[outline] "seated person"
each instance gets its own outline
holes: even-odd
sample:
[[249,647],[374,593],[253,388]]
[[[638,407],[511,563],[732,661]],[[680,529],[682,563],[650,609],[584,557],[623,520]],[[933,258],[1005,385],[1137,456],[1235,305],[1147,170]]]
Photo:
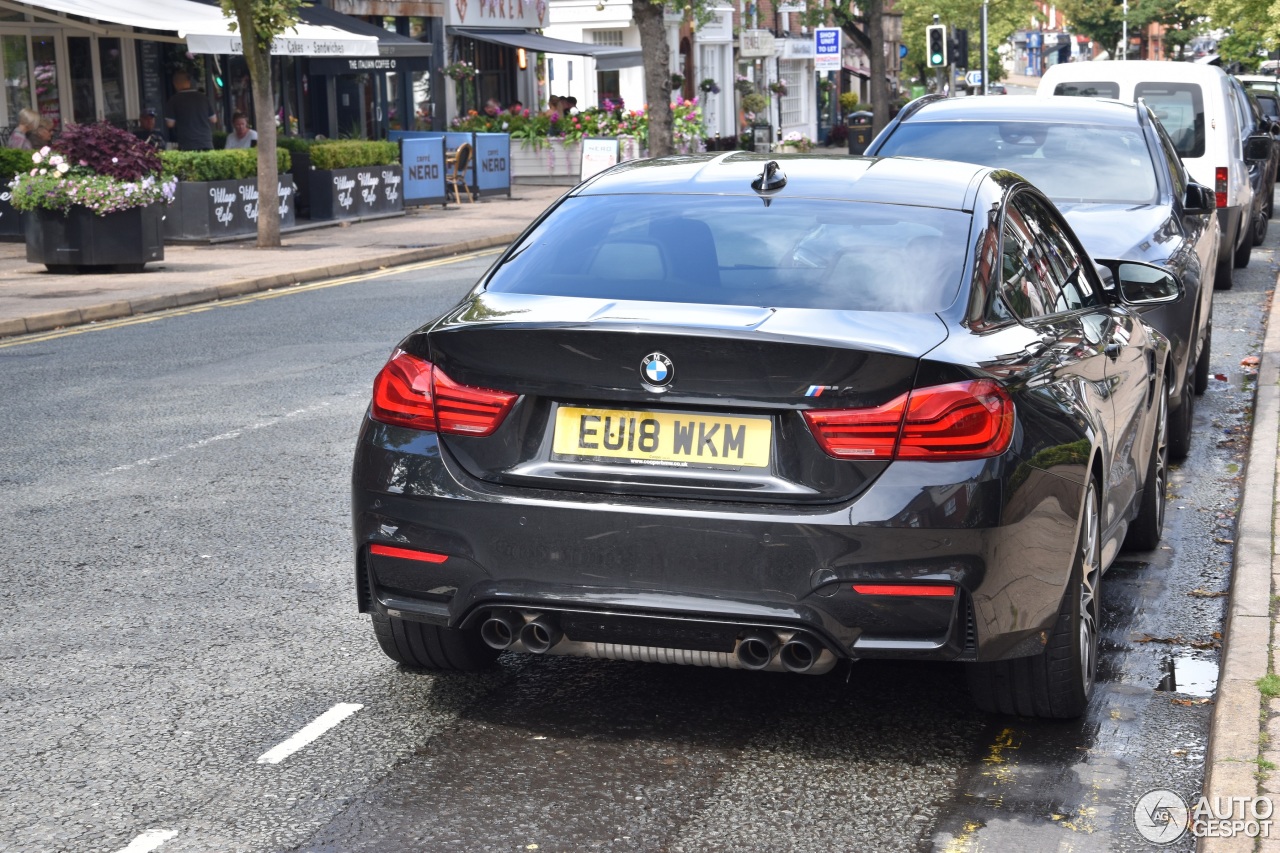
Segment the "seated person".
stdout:
[[167,141],[165,135],[156,128],[156,109],[145,109],[139,119],[139,128],[133,132],[136,137],[158,149],[162,150],[166,148]]
[[256,146],[258,135],[256,131],[249,128],[247,118],[242,112],[236,111],[232,117],[232,132],[226,137],[225,149],[246,149]]

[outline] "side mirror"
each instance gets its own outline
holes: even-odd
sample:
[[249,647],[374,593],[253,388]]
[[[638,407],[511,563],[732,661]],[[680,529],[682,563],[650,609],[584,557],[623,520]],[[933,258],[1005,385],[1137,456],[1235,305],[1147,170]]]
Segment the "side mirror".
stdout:
[[1216,195],[1214,191],[1203,185],[1192,182],[1188,184],[1183,202],[1184,213],[1191,215],[1213,213],[1216,209]]
[[1272,137],[1265,135],[1256,135],[1248,138],[1245,143],[1244,156],[1246,160],[1255,161],[1264,161],[1270,159],[1272,151]]
[[[1105,259],[1095,262],[1109,273],[1121,304],[1140,307],[1175,302],[1183,296],[1184,288],[1179,278],[1163,268],[1156,265],[1134,261]],[[1105,288],[1107,275],[1102,273]]]

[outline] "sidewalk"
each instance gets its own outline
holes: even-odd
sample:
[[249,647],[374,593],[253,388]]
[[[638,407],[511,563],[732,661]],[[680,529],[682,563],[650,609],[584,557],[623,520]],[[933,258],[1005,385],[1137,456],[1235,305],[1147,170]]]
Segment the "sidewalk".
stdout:
[[164,261],[149,264],[141,274],[52,275],[41,265],[27,263],[23,243],[0,243],[0,338],[145,313],[299,283],[355,273],[510,243],[533,219],[569,188],[520,185],[513,187],[511,198],[500,196],[468,203],[414,209],[402,217],[321,227],[285,235],[280,249],[258,249],[252,240],[214,245],[166,245]]

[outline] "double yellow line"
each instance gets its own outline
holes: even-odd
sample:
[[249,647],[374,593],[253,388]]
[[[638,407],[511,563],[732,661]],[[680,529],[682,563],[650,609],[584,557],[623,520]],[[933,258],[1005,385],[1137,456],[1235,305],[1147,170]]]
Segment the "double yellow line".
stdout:
[[206,303],[161,311],[139,316],[134,316],[82,325],[53,331],[22,336],[0,341],[0,349],[48,341],[85,333],[113,329],[152,322],[162,319],[188,315],[270,299],[365,281],[390,275],[443,266],[489,257],[501,253],[502,247],[488,250],[436,259],[349,276],[318,281],[309,284],[287,285],[274,289]]

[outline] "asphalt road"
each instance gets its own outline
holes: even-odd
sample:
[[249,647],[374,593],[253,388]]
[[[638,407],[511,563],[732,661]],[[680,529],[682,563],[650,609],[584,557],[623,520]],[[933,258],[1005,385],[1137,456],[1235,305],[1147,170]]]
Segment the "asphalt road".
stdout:
[[[1125,554],[1106,578],[1103,683],[1085,719],[1070,726],[985,717],[971,708],[957,667],[863,663],[818,678],[508,655],[482,677],[405,673],[383,658],[354,602],[347,492],[351,454],[373,376],[399,337],[455,302],[492,258],[440,263],[0,344],[0,547],[6,555],[0,592],[0,850],[134,851],[673,850],[1145,849],[1130,816],[1138,795],[1158,786],[1190,794],[1200,785],[1211,690],[1218,654],[1215,644],[1229,578],[1234,515],[1253,390],[1240,361],[1259,349],[1264,306],[1277,275],[1278,227],[1231,290],[1215,296],[1214,382],[1198,406],[1192,457],[1175,472],[1165,544],[1156,553]],[[309,741],[297,739],[318,718],[335,723]]]

